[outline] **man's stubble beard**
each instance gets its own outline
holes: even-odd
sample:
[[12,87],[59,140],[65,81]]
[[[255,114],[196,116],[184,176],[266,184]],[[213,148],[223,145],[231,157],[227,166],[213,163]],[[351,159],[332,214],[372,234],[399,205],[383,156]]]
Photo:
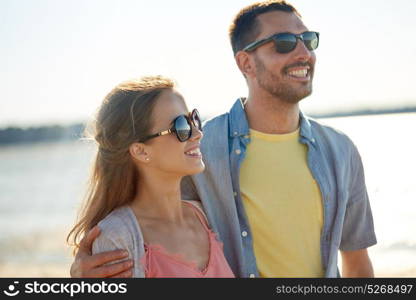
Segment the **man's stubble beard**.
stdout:
[[288,103],[295,104],[301,100],[308,96],[312,93],[312,82],[313,74],[311,74],[311,78],[310,82],[304,84],[310,86],[307,88],[302,87],[300,88],[296,88],[292,86],[290,82],[285,82],[280,79],[273,73],[267,70],[263,62],[255,55],[254,59],[256,66],[257,73],[256,76],[258,85],[272,95],[281,100]]

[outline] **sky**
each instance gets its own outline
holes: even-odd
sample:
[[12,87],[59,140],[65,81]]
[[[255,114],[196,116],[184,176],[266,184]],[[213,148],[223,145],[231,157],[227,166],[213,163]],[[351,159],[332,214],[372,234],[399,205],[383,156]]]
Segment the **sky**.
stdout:
[[[202,115],[210,116],[227,111],[236,99],[247,94],[245,81],[235,65],[227,33],[231,21],[239,10],[254,1],[237,0],[221,1],[160,0],[156,1],[116,0],[0,0],[0,126],[29,126],[83,122],[92,116],[106,94],[121,81],[147,75],[161,74],[175,79],[190,109],[197,107]],[[305,112],[328,112],[339,109],[394,107],[408,104],[416,105],[416,93],[414,89],[416,44],[415,34],[416,20],[413,15],[416,10],[416,0],[360,0],[340,1],[318,0],[290,0],[302,15],[305,25],[311,30],[320,31],[320,44],[317,53],[313,94],[300,103]]]

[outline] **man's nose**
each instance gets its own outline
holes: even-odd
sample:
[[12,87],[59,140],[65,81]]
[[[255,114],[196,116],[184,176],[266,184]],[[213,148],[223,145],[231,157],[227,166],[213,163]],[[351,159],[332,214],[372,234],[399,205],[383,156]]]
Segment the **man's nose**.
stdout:
[[297,44],[294,50],[294,53],[298,61],[307,61],[311,58],[312,54],[312,50],[311,52],[306,46],[303,40],[299,37],[297,39]]

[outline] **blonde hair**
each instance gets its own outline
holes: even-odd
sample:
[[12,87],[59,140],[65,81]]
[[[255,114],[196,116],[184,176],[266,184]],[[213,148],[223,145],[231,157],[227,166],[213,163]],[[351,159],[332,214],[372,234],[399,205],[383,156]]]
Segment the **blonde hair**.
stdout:
[[89,127],[88,131],[92,131],[92,135],[97,144],[98,148],[93,166],[85,199],[79,214],[76,225],[72,228],[67,237],[67,242],[74,246],[74,253],[79,246],[79,242],[84,235],[101,220],[116,208],[131,203],[137,191],[137,184],[138,172],[129,153],[129,148],[132,143],[139,141],[149,134],[152,123],[152,112],[158,98],[164,90],[172,90],[175,86],[174,80],[161,76],[148,76],[137,79],[125,81],[117,85],[104,99],[93,122]]

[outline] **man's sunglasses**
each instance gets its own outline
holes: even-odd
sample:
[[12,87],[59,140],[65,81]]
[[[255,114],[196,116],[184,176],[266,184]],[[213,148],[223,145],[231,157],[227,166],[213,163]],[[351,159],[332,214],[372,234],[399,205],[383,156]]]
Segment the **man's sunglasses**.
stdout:
[[275,42],[275,48],[278,53],[288,53],[292,51],[296,48],[298,39],[302,40],[308,50],[313,51],[318,47],[319,43],[319,33],[317,32],[307,31],[300,34],[286,33],[288,32],[275,34],[271,36],[261,40],[255,41],[246,46],[243,50],[249,52],[254,50],[260,46],[271,41]]
[[202,131],[202,125],[199,113],[196,108],[192,112],[187,115],[181,115],[177,117],[173,120],[173,126],[169,129],[146,137],[140,142],[144,142],[150,139],[160,136],[166,135],[171,133],[175,133],[177,138],[180,142],[184,142],[188,140],[192,135],[192,125],[196,127],[198,130]]

